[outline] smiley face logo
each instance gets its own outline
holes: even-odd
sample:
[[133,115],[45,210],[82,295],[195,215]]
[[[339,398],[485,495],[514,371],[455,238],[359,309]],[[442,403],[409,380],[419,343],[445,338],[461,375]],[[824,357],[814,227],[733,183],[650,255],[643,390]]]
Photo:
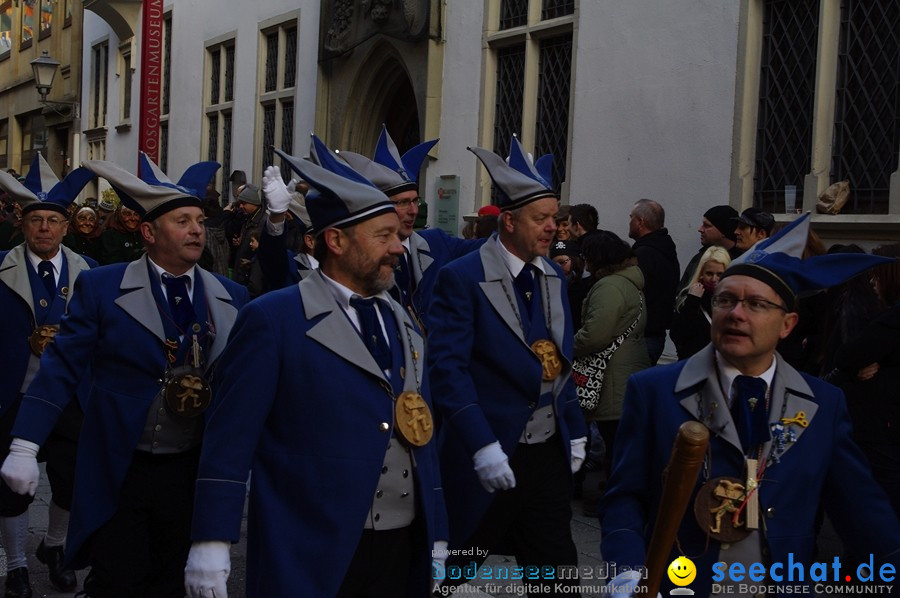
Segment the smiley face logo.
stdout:
[[670,580],[674,585],[683,587],[692,583],[696,576],[696,568],[693,562],[684,556],[680,556],[671,563],[667,569],[667,573]]

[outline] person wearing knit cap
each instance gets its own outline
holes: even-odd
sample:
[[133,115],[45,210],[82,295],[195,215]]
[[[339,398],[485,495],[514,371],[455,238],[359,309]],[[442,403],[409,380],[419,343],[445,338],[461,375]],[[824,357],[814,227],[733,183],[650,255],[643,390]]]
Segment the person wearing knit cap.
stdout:
[[[80,167],[59,181],[41,154],[37,152],[26,178],[21,182],[6,172],[0,172],[0,188],[22,204],[22,228],[24,242],[8,251],[0,252],[0,357],[4,368],[0,390],[0,460],[20,451],[20,447],[10,448],[11,430],[22,401],[22,396],[41,367],[41,354],[53,340],[71,296],[69,290],[81,273],[98,265],[96,261],[60,245],[68,227],[67,209],[81,190],[95,175]],[[52,493],[47,531],[38,549],[38,559],[48,565],[50,582],[61,591],[73,591],[76,584],[75,573],[63,564],[74,473],[73,464],[81,422],[79,409],[73,408],[66,411],[50,434],[45,454]],[[19,495],[0,482],[0,532],[7,559],[6,596],[16,598],[32,596],[25,552],[28,523],[28,509],[34,494]],[[81,387],[76,393],[83,399],[86,387]]]
[[220,365],[222,394],[216,397],[205,433],[199,470],[192,536],[194,541],[185,575],[188,597],[224,596],[230,567],[228,546],[240,538],[247,479],[252,466],[246,596],[427,596],[432,590],[432,553],[446,545],[447,534],[430,399],[424,340],[400,304],[390,299],[395,263],[403,251],[399,236],[400,222],[395,207],[386,195],[350,168],[340,174],[279,152],[282,158],[310,184],[306,205],[317,239],[314,252],[321,267],[295,285],[262,295],[241,312]]
[[[873,573],[884,567],[900,567],[900,524],[882,489],[875,482],[864,456],[853,440],[843,393],[834,386],[792,368],[776,351],[778,340],[788,335],[797,323],[796,296],[830,287],[889,259],[862,254],[836,254],[800,259],[808,237],[808,213],[733,261],[720,278],[712,298],[711,344],[687,360],[637,373],[629,381],[619,428],[620,438],[607,491],[601,503],[602,554],[605,560],[636,569],[644,565],[649,541],[660,506],[661,481],[679,425],[687,421],[701,422],[711,431],[706,463],[692,492],[693,507],[682,520],[668,561],[687,554],[699,574],[689,587],[697,595],[756,596],[756,591],[727,577],[714,583],[716,571],[751,571],[755,563],[783,564],[814,572],[817,514],[822,506],[852,557],[874,561]],[[738,491],[732,498],[739,510],[717,518],[724,488]],[[620,575],[609,584],[618,588],[612,595],[627,596],[626,581],[639,581],[631,571]],[[813,596],[813,584],[806,582],[793,593]],[[664,596],[673,586],[664,578],[661,591]],[[846,571],[855,571],[855,561]]]
[[197,267],[204,245],[202,199],[207,182],[219,164],[202,162],[189,168],[176,185],[149,160],[141,154],[141,179],[110,162],[86,161],[83,166],[109,182],[124,204],[139,213],[146,254],[137,260],[83,272],[75,282],[67,312],[54,341],[42,355],[42,367],[24,395],[12,432],[15,451],[0,466],[0,477],[19,494],[33,494],[39,477],[35,456],[80,383],[89,378],[90,394],[83,402],[84,424],[79,446],[66,559],[74,567],[92,566],[84,582],[84,594],[93,598],[132,596],[182,597],[184,592],[184,568],[190,543],[189,534],[193,492],[203,426],[202,412],[210,400],[213,366],[224,346],[239,308],[247,301],[246,288]]
[[698,230],[700,237],[701,247],[688,263],[683,272],[677,288],[684,289],[690,281],[704,252],[710,247],[717,246],[727,249],[732,260],[737,257],[743,252],[735,245],[735,230],[736,222],[732,219],[738,217],[738,211],[727,205],[717,205],[709,209],[704,213],[701,224]]
[[[579,469],[585,456],[586,428],[571,378],[573,335],[564,274],[547,256],[555,233],[558,204],[547,166],[553,157],[545,156],[533,164],[516,137],[512,137],[508,161],[485,148],[469,148],[484,165],[500,194],[498,232],[476,251],[446,265],[438,274],[430,316],[433,327],[429,332],[430,370],[434,397],[444,422],[441,458],[450,527],[450,549],[481,557],[450,556],[448,567],[482,561],[486,553],[509,545],[519,566],[557,567],[577,565],[577,556],[571,533],[570,497],[573,473]],[[460,583],[448,575],[444,586]],[[564,591],[574,589],[563,582]]]
[[339,152],[340,160],[335,160],[332,151],[313,134],[310,158],[326,168],[342,170],[348,165],[386,194],[394,205],[401,220],[401,238],[405,253],[399,258],[396,276],[396,288],[391,290],[392,296],[405,306],[426,330],[433,289],[438,270],[450,261],[477,249],[484,243],[483,239],[467,240],[449,236],[440,229],[414,230],[421,200],[418,178],[423,163],[431,149],[439,140],[430,140],[411,148],[402,155],[384,126],[377,142],[374,156],[370,159],[358,153],[343,151]]

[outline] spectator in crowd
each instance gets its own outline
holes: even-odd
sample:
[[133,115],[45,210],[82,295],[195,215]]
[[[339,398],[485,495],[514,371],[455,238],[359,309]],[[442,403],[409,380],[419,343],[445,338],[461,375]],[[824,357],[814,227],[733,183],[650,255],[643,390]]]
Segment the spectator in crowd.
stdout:
[[629,237],[635,241],[632,248],[638,259],[638,264],[644,276],[644,292],[648,317],[645,334],[646,343],[651,365],[655,365],[661,356],[665,347],[666,335],[672,316],[680,271],[675,243],[665,227],[665,211],[658,202],[648,199],[640,199],[634,204],[629,217]]
[[130,262],[140,258],[143,253],[144,247],[140,229],[141,216],[137,212],[124,205],[120,205],[107,221],[106,227],[100,238],[100,262],[105,265],[115,263]]
[[[828,379],[842,388],[846,394],[849,413],[853,424],[853,436],[865,454],[876,480],[886,492],[896,513],[900,515],[900,411],[897,390],[900,385],[900,260],[893,263],[877,266],[870,273],[880,298],[885,306],[882,312],[866,324],[855,329],[855,333],[838,349],[835,358],[836,369]],[[900,244],[878,246],[872,254],[899,259],[900,255]]]
[[736,224],[733,219],[738,216],[738,212],[729,205],[719,205],[711,208],[705,212],[698,230],[700,237],[701,248],[691,259],[683,272],[678,285],[678,289],[684,289],[695,271],[699,261],[704,252],[710,247],[717,246],[725,248],[729,253],[732,259],[740,255],[740,251],[736,249],[735,238],[735,228]]
[[569,207],[568,218],[568,233],[571,239],[578,240],[587,234],[597,230],[599,216],[596,208],[589,204],[577,204]]
[[559,210],[555,218],[557,226],[557,231],[555,236],[555,240],[564,241],[568,241],[572,239],[569,229],[569,219],[570,205],[560,205]]
[[680,291],[676,301],[675,310],[671,325],[670,335],[675,346],[679,360],[688,358],[698,352],[710,342],[710,327],[712,316],[711,300],[720,277],[731,262],[731,257],[724,247],[713,246],[706,249],[697,264],[686,286]]
[[774,228],[775,222],[774,218],[772,214],[756,207],[749,207],[742,212],[740,216],[733,218],[736,225],[735,231],[736,245],[737,250],[741,253],[745,252],[756,243],[771,236]]
[[67,233],[62,243],[77,253],[87,256],[99,262],[101,251],[100,232],[97,226],[97,213],[92,207],[82,206],[76,209]]
[[643,294],[644,277],[637,264],[637,259],[629,245],[612,232],[600,230],[583,238],[582,247],[585,267],[594,282],[582,307],[581,327],[576,331],[574,341],[574,358],[585,358],[602,351],[608,351],[611,345],[618,345],[606,363],[599,403],[592,411],[584,413],[588,422],[596,423],[606,448],[601,470],[601,484],[604,484],[610,469],[627,381],[632,374],[650,366],[644,335],[648,317]]

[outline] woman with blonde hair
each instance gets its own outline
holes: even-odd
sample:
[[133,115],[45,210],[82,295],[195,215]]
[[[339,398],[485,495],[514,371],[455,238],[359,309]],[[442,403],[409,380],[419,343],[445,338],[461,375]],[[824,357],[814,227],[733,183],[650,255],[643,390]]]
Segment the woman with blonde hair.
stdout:
[[731,258],[725,247],[711,246],[703,253],[689,282],[678,294],[673,317],[670,327],[670,336],[676,347],[679,360],[692,356],[706,346],[710,341],[711,307],[711,299],[720,276],[731,263]]

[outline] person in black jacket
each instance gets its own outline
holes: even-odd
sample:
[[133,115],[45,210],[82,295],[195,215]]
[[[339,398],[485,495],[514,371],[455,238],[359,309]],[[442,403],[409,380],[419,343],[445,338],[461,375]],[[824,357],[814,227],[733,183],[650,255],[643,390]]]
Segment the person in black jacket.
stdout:
[[698,352],[710,342],[711,306],[711,299],[720,276],[731,263],[731,258],[727,249],[713,245],[705,250],[685,287],[679,292],[671,324],[670,335],[676,347],[678,359],[682,360]]
[[666,333],[672,317],[680,270],[675,243],[665,227],[665,211],[658,202],[648,199],[639,199],[630,212],[629,237],[635,240],[632,248],[638,259],[638,264],[645,278],[645,285],[644,289],[648,319],[645,334],[651,365],[655,365],[662,354],[665,345]]

